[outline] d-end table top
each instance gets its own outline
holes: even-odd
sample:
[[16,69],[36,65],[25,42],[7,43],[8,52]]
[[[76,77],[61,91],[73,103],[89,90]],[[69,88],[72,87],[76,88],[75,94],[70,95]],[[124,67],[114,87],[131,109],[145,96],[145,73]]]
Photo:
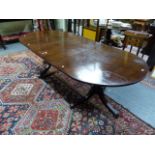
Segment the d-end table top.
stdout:
[[88,40],[82,37],[77,36],[71,33],[56,31],[45,31],[43,32],[33,32],[21,37],[20,41],[31,50],[47,62],[55,67],[59,70],[76,80],[83,82],[97,85],[112,86],[121,86],[128,85],[136,83],[140,81],[144,78],[148,71],[148,67],[144,61],[136,56],[128,52],[123,51],[115,48]]

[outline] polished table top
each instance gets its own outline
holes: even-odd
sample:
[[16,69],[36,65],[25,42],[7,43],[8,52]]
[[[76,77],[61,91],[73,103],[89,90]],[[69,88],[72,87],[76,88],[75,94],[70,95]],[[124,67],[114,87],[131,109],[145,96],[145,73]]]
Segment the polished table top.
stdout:
[[21,37],[19,40],[36,54],[42,58],[47,62],[74,79],[82,82],[99,85],[110,86],[121,86],[126,85],[133,84],[142,80],[145,76],[148,70],[146,63],[140,58],[132,54],[121,50],[88,40],[82,37],[76,36],[71,33],[55,31],[47,31],[43,32],[33,32]]

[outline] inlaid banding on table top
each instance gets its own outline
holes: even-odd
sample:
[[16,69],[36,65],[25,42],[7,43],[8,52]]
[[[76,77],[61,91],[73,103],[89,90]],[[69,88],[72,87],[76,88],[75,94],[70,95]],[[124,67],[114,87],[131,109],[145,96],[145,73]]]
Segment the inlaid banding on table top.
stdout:
[[142,59],[137,57],[137,56],[109,46],[100,44],[81,37],[76,36],[72,33],[53,31],[47,31],[43,32],[33,32],[28,34],[24,37],[20,37],[20,41],[30,49],[37,55],[39,56],[51,65],[57,68],[58,70],[63,72],[74,79],[83,82],[93,84],[111,86],[120,86],[132,84],[140,81],[144,78],[148,71],[148,67]]

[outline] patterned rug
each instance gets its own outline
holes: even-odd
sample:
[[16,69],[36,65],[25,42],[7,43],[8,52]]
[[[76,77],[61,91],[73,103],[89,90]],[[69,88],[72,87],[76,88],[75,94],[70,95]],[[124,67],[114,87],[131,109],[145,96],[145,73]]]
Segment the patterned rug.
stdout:
[[[27,52],[20,54],[15,54],[10,56],[6,56],[0,57],[1,64],[0,67],[0,134],[67,134],[70,127],[71,120],[72,116],[72,113],[67,102],[58,94],[51,88],[42,80],[35,76],[43,69],[40,67],[43,61],[31,53]],[[49,90],[50,94],[47,94]],[[51,99],[48,98],[51,97]]]
[[[57,134],[73,134],[96,135],[129,134],[155,134],[155,129],[151,127],[139,119],[120,105],[108,98],[115,108],[120,111],[120,117],[116,120],[109,112],[101,103],[101,102],[97,96],[95,96],[90,100],[90,104],[71,110],[69,106],[76,103],[77,99],[84,95],[88,92],[90,87],[89,85],[78,82],[59,72],[44,81],[38,78],[39,72],[43,69],[42,60],[35,55],[31,51],[18,54],[14,54],[7,56],[1,56],[0,59],[1,64],[0,67],[0,134],[23,134],[21,135],[30,134]],[[148,83],[150,82],[148,79],[144,82]]]

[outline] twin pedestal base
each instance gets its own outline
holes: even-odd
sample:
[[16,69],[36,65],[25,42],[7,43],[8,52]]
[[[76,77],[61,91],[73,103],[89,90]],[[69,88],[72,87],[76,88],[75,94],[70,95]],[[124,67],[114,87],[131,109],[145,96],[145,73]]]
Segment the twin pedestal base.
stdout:
[[100,99],[107,109],[112,113],[115,118],[118,118],[119,117],[119,113],[116,109],[115,110],[109,102],[108,104],[107,98],[106,100],[104,92],[106,87],[104,86],[97,85],[93,85],[86,96],[82,98],[83,99],[79,101],[79,104],[78,103],[71,107],[72,108],[74,108],[79,105],[80,103],[80,105],[85,103],[88,102],[89,99],[94,95],[98,95]]
[[[115,109],[114,109],[110,103],[109,104],[106,98],[105,99],[105,95],[104,92],[106,87],[105,86],[97,85],[93,85],[89,91],[87,95],[80,100],[78,101],[79,102],[70,108],[74,108],[79,105],[84,104],[94,95],[98,95],[100,99],[107,109],[112,113],[115,118],[118,118],[119,116],[119,112]],[[54,72],[47,74],[47,73],[49,70],[51,66],[50,64],[46,63],[45,62],[46,67],[45,68],[40,74],[40,78],[44,79],[50,76],[55,73],[56,72]]]

